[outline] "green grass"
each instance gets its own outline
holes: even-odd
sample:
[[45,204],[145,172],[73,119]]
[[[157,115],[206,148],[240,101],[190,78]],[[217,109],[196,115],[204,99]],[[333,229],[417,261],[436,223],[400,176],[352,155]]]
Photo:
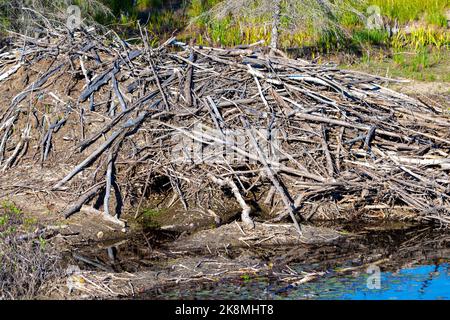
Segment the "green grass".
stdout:
[[34,229],[37,225],[38,224],[38,220],[36,218],[32,217],[25,217],[23,221],[23,226],[26,230],[30,231]]
[[390,41],[390,40],[389,36],[387,32],[383,30],[369,30],[363,29],[361,30],[355,30],[352,35],[352,40],[357,43],[359,44],[363,43],[371,45],[389,45]]
[[[396,20],[403,26],[413,21],[419,22],[418,28],[407,35],[402,35],[391,42],[386,31],[380,30],[367,30],[362,20],[355,14],[346,10],[337,15],[338,23],[346,30],[345,34],[337,29],[325,29],[320,32],[312,27],[311,21],[303,21],[303,27],[296,30],[286,30],[280,34],[280,47],[284,48],[304,46],[317,46],[317,53],[327,53],[338,50],[352,50],[369,45],[380,45],[388,47],[398,45],[413,45],[420,47],[431,45],[441,47],[448,43],[449,32],[446,30],[447,22],[445,15],[446,10],[450,9],[450,0],[366,0],[361,2],[347,1],[361,12],[365,13],[370,5],[380,6],[381,14],[391,20]],[[270,22],[270,16],[250,19],[236,18],[231,16],[218,20],[210,17],[204,13],[215,4],[219,2],[218,0],[193,0],[188,13],[188,19],[202,15],[200,19],[196,20],[190,34],[195,34],[198,43],[203,44],[227,46],[234,46],[241,43],[248,44],[263,39],[268,43],[271,37],[270,30],[267,26]],[[287,25],[290,22],[286,18],[283,24]]]
[[405,23],[423,18],[425,19],[426,23],[443,27],[447,25],[447,22],[444,15],[445,13],[445,9],[450,6],[450,0],[370,0],[368,4],[380,6],[381,14],[397,20],[400,23]]
[[[98,12],[97,19],[104,24],[111,24],[135,30],[138,17],[144,13],[149,14],[149,21],[148,30],[150,34],[165,37],[175,30],[182,31],[192,18],[198,17],[191,30],[192,34],[186,33],[184,37],[195,36],[200,43],[230,46],[243,43],[251,43],[263,39],[270,41],[270,26],[271,14],[256,18],[237,18],[230,16],[220,20],[210,18],[206,12],[222,0],[193,0],[182,3],[182,7],[176,12],[170,7],[170,3],[163,0],[100,0],[111,9],[113,16],[105,16],[102,12]],[[367,13],[367,8],[372,5],[380,6],[382,16],[398,20],[402,25],[414,21],[420,21],[430,26],[446,27],[448,23],[444,13],[450,8],[450,0],[345,0],[340,3],[340,12],[336,14],[337,22],[356,36],[355,41],[360,40],[357,30],[362,28],[364,23],[358,16],[347,9],[350,5],[363,13]],[[280,36],[281,47],[297,46],[305,43],[309,45],[316,43],[327,51],[340,46],[343,40],[341,36],[326,34],[330,30],[324,30],[325,34],[319,34],[317,29],[310,27],[315,17],[311,17],[302,22],[300,29],[283,32]],[[95,8],[89,8],[87,0],[77,0],[73,3],[82,6],[84,11],[89,12],[95,16]],[[294,22],[283,15],[281,24],[285,27]],[[7,26],[9,22],[0,12],[0,23]],[[0,0],[0,4],[8,2],[4,0]]]
[[422,81],[450,83],[450,50],[439,50],[435,48],[429,48],[423,47],[416,51],[404,51],[393,53],[392,56],[387,56],[383,50],[372,50],[365,53],[359,62],[349,65],[345,65],[342,67],[362,70],[383,76],[416,80]]

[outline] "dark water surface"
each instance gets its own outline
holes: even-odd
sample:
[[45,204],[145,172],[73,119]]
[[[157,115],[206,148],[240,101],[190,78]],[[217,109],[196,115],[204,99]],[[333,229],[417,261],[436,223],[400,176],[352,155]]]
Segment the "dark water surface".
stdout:
[[243,281],[232,281],[213,283],[207,283],[185,288],[174,288],[164,293],[165,298],[171,299],[275,299],[299,300],[303,299],[334,300],[415,300],[450,300],[450,272],[449,263],[441,263],[443,264],[415,266],[394,272],[381,272],[381,289],[368,289],[367,282],[369,275],[365,274],[340,276],[331,274],[317,280],[297,286],[287,286],[267,278],[259,278]]
[[[341,243],[283,248],[243,248],[227,253],[230,259],[234,259],[244,252],[261,262],[260,265],[274,264],[273,271],[237,274],[233,276],[215,277],[213,281],[195,281],[152,288],[135,298],[144,299],[335,299],[352,300],[381,299],[385,300],[420,299],[450,299],[450,235],[448,231],[430,228],[421,226],[387,230],[380,228],[360,228],[355,238],[348,239]],[[83,267],[90,269],[102,268],[106,270],[130,272],[170,268],[172,263],[178,263],[184,259],[214,259],[219,252],[204,252],[193,250],[180,257],[175,255],[171,249],[164,250],[164,242],[149,247],[149,241],[133,238],[122,242],[114,247],[100,246],[98,250],[78,248],[77,253],[97,262],[97,266],[90,264]],[[304,283],[297,283],[302,276],[313,273],[318,275],[313,279]],[[288,277],[293,274],[298,277]],[[379,271],[379,278],[375,272]]]

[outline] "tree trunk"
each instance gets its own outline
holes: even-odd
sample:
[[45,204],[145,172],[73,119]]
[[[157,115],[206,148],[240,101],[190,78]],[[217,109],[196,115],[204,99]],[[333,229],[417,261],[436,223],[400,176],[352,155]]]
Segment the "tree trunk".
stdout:
[[273,49],[277,49],[278,38],[281,12],[281,0],[274,0],[274,11],[272,25],[271,41],[270,46]]

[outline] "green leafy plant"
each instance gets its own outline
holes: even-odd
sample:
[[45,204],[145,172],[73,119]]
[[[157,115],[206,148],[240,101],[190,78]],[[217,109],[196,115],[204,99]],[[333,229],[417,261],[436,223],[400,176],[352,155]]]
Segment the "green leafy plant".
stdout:
[[1,203],[1,207],[6,211],[17,215],[22,213],[22,212],[13,202],[9,201],[4,201]]
[[242,275],[239,277],[246,283],[250,282],[251,280],[251,279],[250,275],[246,274]]
[[159,228],[160,226],[159,222],[157,220],[160,216],[166,212],[166,210],[165,209],[151,208],[147,208],[142,211],[142,212],[140,220],[142,220],[140,222],[143,227],[152,228]]
[[2,215],[4,216],[0,216],[0,227],[5,226],[8,222],[8,215]]

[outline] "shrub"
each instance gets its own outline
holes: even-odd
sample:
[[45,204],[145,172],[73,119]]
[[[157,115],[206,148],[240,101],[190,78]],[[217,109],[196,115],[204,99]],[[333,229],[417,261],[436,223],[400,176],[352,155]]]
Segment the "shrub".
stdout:
[[8,299],[33,299],[39,294],[42,289],[44,284],[48,281],[62,275],[60,263],[60,256],[53,247],[49,245],[45,239],[38,237],[26,237],[21,233],[22,227],[28,220],[21,211],[15,205],[10,202],[4,202],[0,207],[0,300]]

